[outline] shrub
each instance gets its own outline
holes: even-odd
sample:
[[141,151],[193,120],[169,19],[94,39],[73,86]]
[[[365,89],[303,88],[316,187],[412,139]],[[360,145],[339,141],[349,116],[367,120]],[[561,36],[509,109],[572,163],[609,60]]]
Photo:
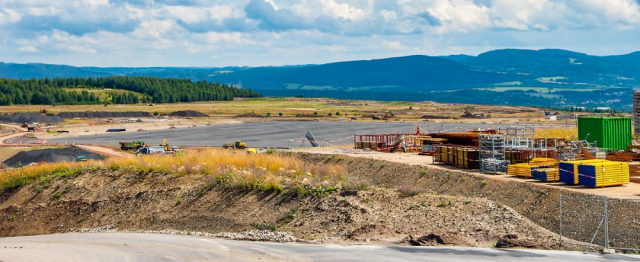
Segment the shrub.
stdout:
[[405,197],[414,196],[419,194],[423,192],[423,189],[410,184],[406,184],[398,188],[398,193],[399,191],[400,195]]

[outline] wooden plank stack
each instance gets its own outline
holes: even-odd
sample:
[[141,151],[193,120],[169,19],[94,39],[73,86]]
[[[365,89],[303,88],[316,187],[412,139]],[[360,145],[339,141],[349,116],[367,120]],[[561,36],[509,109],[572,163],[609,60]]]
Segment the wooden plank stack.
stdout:
[[574,185],[579,184],[579,175],[578,166],[581,164],[603,162],[607,160],[593,159],[590,160],[584,160],[564,161],[559,163],[559,181],[567,184]]
[[578,166],[579,178],[579,184],[588,187],[597,187],[616,186],[630,183],[629,176],[629,164],[624,162],[604,161],[605,162],[583,163]]
[[546,168],[553,167],[557,165],[557,161],[555,159],[547,158],[533,158],[530,163],[513,164],[509,165],[506,172],[510,175],[521,177],[530,178],[532,177],[532,170],[539,168]]
[[534,169],[530,172],[532,173],[532,178],[543,182],[555,182],[559,180],[559,169],[557,168],[536,168],[538,169]]
[[630,163],[629,165],[629,169],[630,181],[636,183],[640,183],[640,163]]

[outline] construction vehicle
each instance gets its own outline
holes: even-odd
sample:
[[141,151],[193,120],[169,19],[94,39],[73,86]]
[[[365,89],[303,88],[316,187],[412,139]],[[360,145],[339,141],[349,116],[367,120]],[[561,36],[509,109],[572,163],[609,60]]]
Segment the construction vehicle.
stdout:
[[392,142],[390,146],[390,153],[394,153],[399,149],[406,153],[407,151],[405,140],[405,136],[404,135],[402,136],[396,136]]
[[170,146],[166,141],[166,139],[165,138],[160,146],[164,147],[165,154],[166,153],[173,153],[180,150],[179,149],[177,146]]
[[77,162],[83,162],[87,161],[87,158],[86,157],[81,155],[82,156],[77,156],[75,160]]
[[149,146],[145,143],[143,147],[138,148],[135,152],[137,153],[144,154],[173,154],[179,151],[180,149],[176,146],[171,146],[166,142],[165,138],[162,143],[158,146]]
[[482,113],[478,114],[474,114],[472,111],[473,107],[467,106],[466,108],[465,106],[464,114],[460,116],[464,118],[484,118],[484,114]]
[[390,120],[390,119],[395,117],[395,114],[391,111],[389,111],[385,113],[386,114],[382,116],[381,119],[384,120]]
[[121,150],[136,150],[142,147],[146,147],[147,145],[146,143],[140,140],[134,140],[136,141],[128,142],[119,142]]
[[136,152],[143,154],[164,154],[166,153],[165,148],[166,147],[160,146],[147,147],[149,146],[145,147],[143,147],[138,149]]
[[247,154],[255,154],[266,153],[267,151],[267,149],[261,148],[250,148],[246,150]]
[[245,149],[246,147],[246,143],[244,143],[239,140],[238,140],[233,143],[227,144],[223,144],[223,148],[228,149],[228,148],[235,149]]

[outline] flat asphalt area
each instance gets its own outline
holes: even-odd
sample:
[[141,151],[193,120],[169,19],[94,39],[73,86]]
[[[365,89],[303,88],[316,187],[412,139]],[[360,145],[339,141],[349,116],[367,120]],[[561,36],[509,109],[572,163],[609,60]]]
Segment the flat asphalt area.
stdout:
[[540,261],[544,262],[565,261],[579,261],[583,262],[602,261],[639,261],[640,257],[631,255],[584,253],[580,252],[532,250],[450,247],[365,246],[361,245],[346,246],[328,245],[287,244],[225,240],[193,236],[137,233],[72,233],[68,234],[46,235],[6,238],[0,239],[0,261],[8,262],[13,261],[25,262],[32,261],[238,261],[498,261]]
[[358,134],[411,133],[416,133],[416,125],[420,125],[422,132],[460,132],[472,129],[484,129],[500,127],[499,125],[477,124],[423,123],[398,122],[261,122],[255,123],[204,126],[184,128],[107,134],[80,136],[46,140],[51,143],[70,143],[100,145],[118,145],[118,141],[142,140],[151,145],[160,144],[165,137],[171,145],[184,146],[219,146],[239,140],[246,142],[249,147],[290,147],[294,148],[309,147],[309,143],[303,140],[307,132],[311,132],[322,145],[341,145],[353,143],[353,135]]

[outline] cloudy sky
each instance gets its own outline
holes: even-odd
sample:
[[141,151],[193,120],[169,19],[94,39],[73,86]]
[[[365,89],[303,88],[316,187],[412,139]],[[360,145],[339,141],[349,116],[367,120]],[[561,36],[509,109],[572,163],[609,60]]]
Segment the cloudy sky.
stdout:
[[476,55],[489,50],[505,48],[521,48],[525,49],[558,48],[598,55],[622,54],[640,50],[640,0],[345,0],[42,0],[0,0],[0,61],[19,63],[35,62],[84,66],[196,66],[201,67],[286,65],[319,63],[420,54],[431,55],[466,54]]

